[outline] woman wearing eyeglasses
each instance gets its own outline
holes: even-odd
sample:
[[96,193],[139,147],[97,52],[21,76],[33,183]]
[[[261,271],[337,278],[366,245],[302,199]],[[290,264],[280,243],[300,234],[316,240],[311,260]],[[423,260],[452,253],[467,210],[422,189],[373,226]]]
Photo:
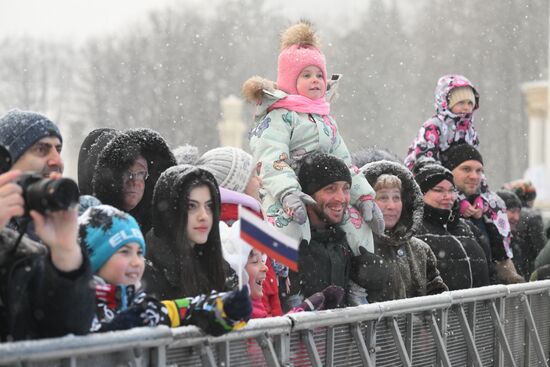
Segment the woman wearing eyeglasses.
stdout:
[[458,213],[458,207],[455,203],[457,198],[457,192],[453,183],[453,173],[433,161],[416,170],[415,178],[424,196],[424,208],[423,225],[415,236],[427,243],[435,254],[438,261],[437,266],[443,279],[449,290],[453,290],[484,286],[489,284],[488,266],[485,254],[481,246],[467,224],[460,217]]
[[152,198],[155,185],[162,172],[177,163],[166,142],[162,136],[154,130],[143,128],[137,128],[116,132],[113,137],[100,152],[93,172],[92,183],[93,193],[103,204],[107,204],[129,213],[137,220],[143,233],[145,233],[151,228]]

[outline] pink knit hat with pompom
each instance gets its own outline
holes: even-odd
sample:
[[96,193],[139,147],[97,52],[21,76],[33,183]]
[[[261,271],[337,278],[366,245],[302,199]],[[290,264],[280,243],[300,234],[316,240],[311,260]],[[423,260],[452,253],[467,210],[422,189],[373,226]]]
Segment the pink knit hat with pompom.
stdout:
[[281,52],[278,58],[278,67],[277,88],[289,94],[299,94],[296,87],[298,77],[301,71],[308,66],[316,66],[322,71],[325,84],[327,79],[326,62],[325,57],[319,48],[319,41],[310,23],[303,21],[290,27],[281,35]]

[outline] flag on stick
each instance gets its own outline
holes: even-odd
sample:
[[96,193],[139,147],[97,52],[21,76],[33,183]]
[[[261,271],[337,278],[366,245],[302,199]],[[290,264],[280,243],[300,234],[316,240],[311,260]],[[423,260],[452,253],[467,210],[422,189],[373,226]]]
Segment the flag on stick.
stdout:
[[239,207],[240,225],[240,237],[250,245],[260,251],[264,253],[271,258],[287,266],[294,271],[298,271],[298,253],[299,241],[288,236],[262,220],[247,210]]

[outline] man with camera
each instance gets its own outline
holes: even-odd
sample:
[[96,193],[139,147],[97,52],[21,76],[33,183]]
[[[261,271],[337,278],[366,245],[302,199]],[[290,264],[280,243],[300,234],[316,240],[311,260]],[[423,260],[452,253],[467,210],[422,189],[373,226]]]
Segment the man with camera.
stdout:
[[[48,178],[51,173],[63,173],[64,164],[61,157],[62,141],[62,136],[57,126],[45,116],[35,112],[13,109],[0,118],[0,145],[4,147],[11,158],[11,169],[34,174],[43,178]],[[17,231],[23,229],[28,236],[35,240],[39,240],[35,233],[33,223],[26,223],[26,219],[20,217],[11,220],[8,226]]]
[[[74,191],[75,183],[61,177],[63,165],[60,155],[61,137],[56,126],[44,116],[36,113],[13,110],[0,119],[0,144],[4,145],[2,162],[12,160],[13,164],[9,171],[0,175],[0,341],[62,336],[68,333],[83,334],[88,332],[94,312],[95,300],[93,291],[90,287],[91,271],[88,259],[77,242],[77,214],[78,190]],[[36,235],[43,244],[34,241],[25,235],[5,227],[16,217],[33,223]],[[38,175],[22,174],[22,170],[28,170]]]

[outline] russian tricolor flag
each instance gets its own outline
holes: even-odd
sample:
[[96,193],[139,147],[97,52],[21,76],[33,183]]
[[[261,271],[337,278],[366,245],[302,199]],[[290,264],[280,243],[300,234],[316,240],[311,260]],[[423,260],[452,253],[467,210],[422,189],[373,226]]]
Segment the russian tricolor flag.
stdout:
[[290,237],[279,231],[253,214],[249,211],[241,207],[239,208],[240,222],[240,237],[251,246],[264,253],[269,257],[285,265],[295,272],[298,271],[298,250],[299,244],[298,240]]

